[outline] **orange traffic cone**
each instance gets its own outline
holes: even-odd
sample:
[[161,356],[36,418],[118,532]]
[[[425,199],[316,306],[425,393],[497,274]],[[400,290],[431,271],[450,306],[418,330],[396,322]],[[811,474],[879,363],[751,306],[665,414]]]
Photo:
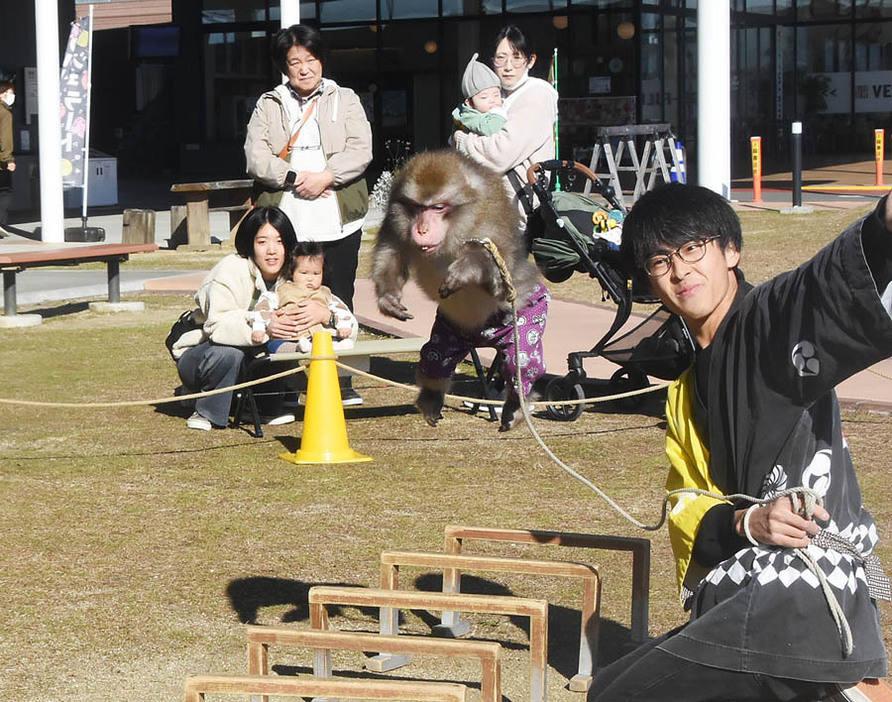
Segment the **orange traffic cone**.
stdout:
[[309,369],[301,448],[294,454],[280,454],[281,459],[298,464],[364,462],[371,461],[372,458],[358,453],[349,446],[331,335],[325,332],[316,332],[313,337],[312,356]]

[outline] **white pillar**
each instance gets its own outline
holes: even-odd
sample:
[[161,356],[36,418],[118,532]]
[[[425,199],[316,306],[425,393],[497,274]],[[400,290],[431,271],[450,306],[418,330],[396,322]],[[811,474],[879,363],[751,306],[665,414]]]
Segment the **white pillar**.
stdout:
[[730,200],[730,3],[722,0],[702,0],[698,4],[697,14],[698,44],[698,122],[697,145],[698,183]]
[[39,154],[41,208],[41,235],[44,242],[64,242],[64,219],[62,173],[62,149],[61,140],[59,33],[58,6],[56,0],[35,0],[37,77],[38,86]]
[[300,0],[280,0],[280,23],[283,28],[300,23]]

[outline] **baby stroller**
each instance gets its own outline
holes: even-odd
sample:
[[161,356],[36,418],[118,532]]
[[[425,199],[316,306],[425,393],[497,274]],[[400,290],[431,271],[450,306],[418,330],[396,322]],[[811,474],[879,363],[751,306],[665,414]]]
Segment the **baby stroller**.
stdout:
[[[609,380],[609,393],[618,393],[649,387],[649,376],[669,380],[678,377],[693,361],[693,342],[683,322],[661,305],[632,329],[614,338],[630,318],[633,303],[660,304],[658,299],[639,289],[624,269],[620,256],[621,227],[626,211],[618,201],[612,187],[605,185],[588,167],[573,161],[554,160],[533,164],[528,171],[528,181],[539,202],[535,209],[530,208],[526,232],[528,245],[541,272],[552,283],[561,283],[578,271],[598,280],[605,299],[610,298],[617,306],[615,316],[609,328],[590,350],[570,353],[568,357],[568,374],[551,380],[546,387],[546,406],[549,415],[556,420],[573,421],[582,415],[584,404],[561,404],[561,401],[583,400],[586,396],[583,384],[586,377],[583,359],[600,356],[620,366]],[[552,189],[559,176],[563,185],[572,188],[580,174],[590,181],[598,201],[577,192]],[[632,396],[623,404],[635,408],[641,396]]]

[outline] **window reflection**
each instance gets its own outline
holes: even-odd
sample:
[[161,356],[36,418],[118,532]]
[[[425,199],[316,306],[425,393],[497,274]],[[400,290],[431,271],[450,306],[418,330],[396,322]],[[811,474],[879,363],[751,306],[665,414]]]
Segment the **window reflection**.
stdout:
[[856,18],[865,18],[892,17],[892,0],[862,0],[856,4],[855,14]]
[[202,0],[202,23],[207,24],[224,23],[246,21],[263,21],[267,19],[264,0]]
[[823,20],[841,18],[847,18],[851,16],[852,4],[851,0],[807,0],[809,1],[797,0],[797,20]]
[[592,6],[599,9],[630,9],[632,5],[631,0],[570,0],[572,5],[579,5]]
[[204,86],[206,99],[205,126],[206,138],[211,141],[239,141],[244,139],[248,120],[259,95],[272,87],[270,77],[268,43],[266,36],[254,36],[249,32],[231,32],[227,33],[210,33],[205,36],[204,51],[204,65],[205,75]]
[[320,20],[323,24],[364,21],[374,21],[376,17],[376,11],[375,0],[325,0],[320,6]]
[[435,18],[438,14],[438,4],[437,0],[381,0],[381,9],[382,19]]
[[888,23],[871,23],[855,25],[855,71],[863,71],[887,70],[892,69],[892,24]]
[[[745,3],[745,11],[750,13],[759,14],[766,14],[770,15],[774,13],[774,0],[744,0],[739,0],[739,3],[742,7]],[[788,4],[791,0],[787,0]],[[778,4],[783,4],[782,2]]]

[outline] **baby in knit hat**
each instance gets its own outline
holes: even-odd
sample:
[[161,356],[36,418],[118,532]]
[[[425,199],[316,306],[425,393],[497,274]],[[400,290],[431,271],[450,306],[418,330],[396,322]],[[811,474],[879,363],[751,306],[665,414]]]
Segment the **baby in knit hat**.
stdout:
[[466,131],[486,136],[494,134],[501,130],[508,116],[502,108],[502,103],[500,79],[489,67],[477,60],[478,53],[474,53],[463,74],[461,86],[465,101],[452,111],[452,115],[457,128]]

